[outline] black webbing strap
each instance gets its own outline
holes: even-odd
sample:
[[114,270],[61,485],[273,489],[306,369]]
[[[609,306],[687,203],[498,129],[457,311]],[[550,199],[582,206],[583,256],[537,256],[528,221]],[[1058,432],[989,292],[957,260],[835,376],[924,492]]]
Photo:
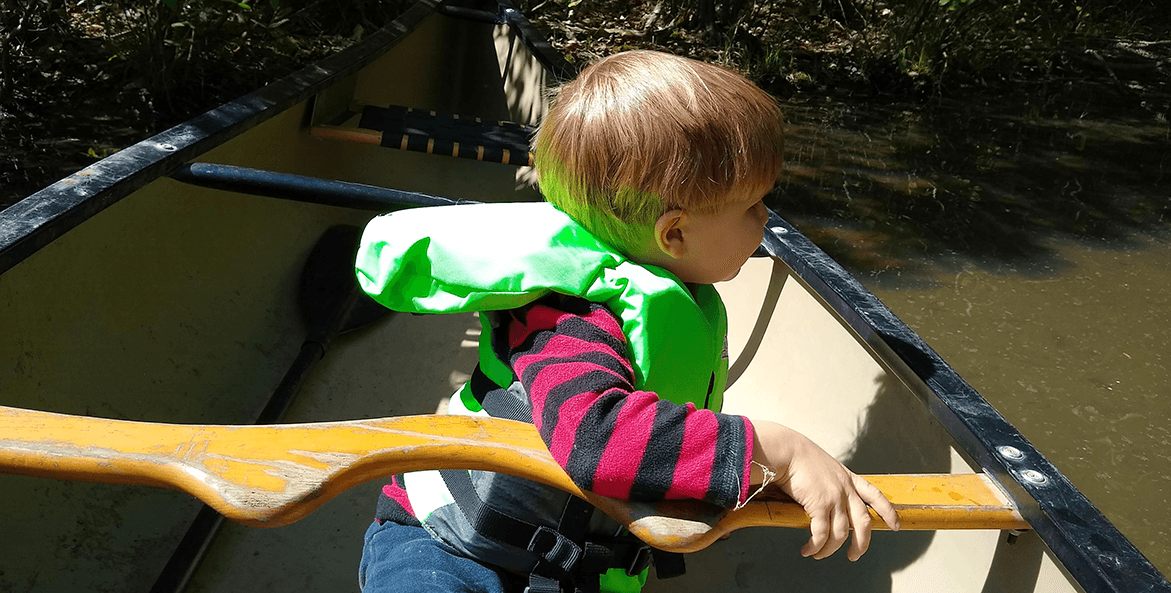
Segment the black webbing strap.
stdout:
[[532,423],[532,412],[531,403],[523,386],[519,381],[514,381],[508,388],[502,388],[490,379],[477,364],[469,381],[472,392],[477,398],[482,407],[493,417]]
[[535,553],[543,562],[565,574],[571,573],[577,566],[584,553],[581,547],[555,530],[547,527],[535,525],[500,512],[486,504],[480,497],[473,484],[469,472],[465,470],[440,470],[440,474],[457,505],[476,532],[497,541]]
[[570,497],[556,529],[536,525],[498,511],[483,501],[466,470],[440,470],[441,475],[456,504],[477,533],[493,540],[534,553],[539,559],[529,579],[529,593],[551,593],[577,590],[587,593],[598,590],[598,576],[613,567],[621,568],[631,575],[640,574],[651,562],[651,550],[634,538],[604,543],[585,541],[594,508],[587,502],[576,497]]
[[[565,573],[563,577],[567,590],[572,591],[575,587],[583,593],[596,593],[598,586],[597,571],[592,574],[593,579],[580,574],[582,569],[581,562],[587,558],[595,562],[597,558],[590,558],[591,549],[596,556],[598,546],[590,547],[585,541],[590,519],[593,513],[593,506],[581,499],[571,496],[567,501],[558,524],[557,530],[560,535],[575,543],[582,552],[572,568]],[[538,566],[534,574],[540,576],[551,576]],[[530,575],[531,584],[533,575]]]

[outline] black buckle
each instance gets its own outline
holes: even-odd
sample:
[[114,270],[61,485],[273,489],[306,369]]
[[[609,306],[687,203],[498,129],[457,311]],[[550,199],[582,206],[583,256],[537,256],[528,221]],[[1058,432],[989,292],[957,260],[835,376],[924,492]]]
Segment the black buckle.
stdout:
[[644,546],[639,546],[630,564],[626,569],[627,576],[636,576],[642,573],[650,565],[651,557],[651,548]]
[[573,572],[583,555],[582,549],[557,531],[541,526],[535,531],[527,549],[543,558],[547,562],[567,573]]

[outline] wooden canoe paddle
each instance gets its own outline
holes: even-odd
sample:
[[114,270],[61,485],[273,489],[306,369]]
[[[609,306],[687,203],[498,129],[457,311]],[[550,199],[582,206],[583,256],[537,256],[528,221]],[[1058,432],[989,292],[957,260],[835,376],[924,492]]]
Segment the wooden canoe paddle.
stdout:
[[[755,526],[808,528],[809,516],[778,489],[767,489],[739,510],[726,510],[698,501],[638,503],[599,496],[579,489],[556,463],[531,424],[484,417],[426,415],[340,422],[256,426],[184,425],[123,421],[66,415],[0,406],[0,472],[61,479],[167,487],[194,495],[230,519],[251,526],[281,526],[298,520],[351,486],[398,473],[430,469],[477,469],[513,474],[556,487],[591,502],[651,546],[673,552],[694,552],[736,529]],[[904,530],[971,529],[1029,529],[1012,504],[989,479],[981,474],[949,475],[879,475],[865,476],[895,504]],[[871,511],[875,529],[887,529],[885,523]]]

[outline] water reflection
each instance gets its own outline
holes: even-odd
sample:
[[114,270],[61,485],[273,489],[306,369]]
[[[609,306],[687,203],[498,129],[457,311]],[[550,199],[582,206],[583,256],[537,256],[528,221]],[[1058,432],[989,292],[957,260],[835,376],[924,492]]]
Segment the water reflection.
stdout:
[[[996,266],[1011,265],[1013,272],[1047,275],[1056,270],[1044,241],[1056,237],[1127,242],[1136,236],[1162,233],[1171,219],[1168,189],[1171,184],[1171,130],[1155,118],[1113,121],[1042,117],[1029,107],[978,108],[953,106],[931,107],[832,105],[789,105],[789,166],[772,205],[799,223],[810,237],[850,269],[871,272],[897,269],[905,276],[918,270],[921,259],[957,254]],[[1018,115],[1005,115],[1014,109],[1025,111]]]
[[789,166],[771,205],[844,265],[924,338],[1056,464],[1166,574],[1171,574],[1171,553],[1164,545],[1171,533],[1166,504],[1171,492],[1171,432],[1164,423],[1171,414],[1166,359],[1171,353],[1166,336],[1171,319],[1168,261],[1171,253],[1171,133],[1164,116],[1140,109],[1108,118],[1081,117],[1077,110],[1056,119],[1026,105],[909,107],[888,105],[790,105]]

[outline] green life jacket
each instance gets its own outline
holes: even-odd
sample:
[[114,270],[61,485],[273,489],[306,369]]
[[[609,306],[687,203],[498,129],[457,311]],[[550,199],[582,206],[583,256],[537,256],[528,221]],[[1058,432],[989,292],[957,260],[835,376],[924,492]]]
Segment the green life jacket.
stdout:
[[[726,313],[718,293],[711,285],[686,286],[666,270],[633,262],[599,240],[565,214],[548,203],[512,203],[419,208],[377,217],[367,225],[357,258],[357,275],[362,288],[380,303],[396,311],[416,313],[446,313],[505,310],[523,306],[553,291],[603,304],[621,320],[635,374],[635,389],[651,391],[674,403],[689,403],[719,411],[727,376]],[[480,366],[486,375],[503,388],[514,382],[512,370],[492,352],[492,328],[487,315],[481,315]]]
[[[518,308],[552,292],[580,297],[603,305],[621,320],[638,388],[673,402],[720,410],[727,376],[726,313],[718,293],[709,285],[685,286],[666,270],[634,263],[605,244],[547,202],[422,208],[381,216],[368,223],[357,257],[357,276],[364,291],[392,310],[414,313],[492,312]],[[532,557],[517,554],[516,548],[502,545],[495,534],[481,532],[466,519],[480,513],[464,506],[491,503],[491,507],[510,516],[556,529],[564,508],[575,499],[559,491],[508,476],[477,471],[459,476],[432,471],[408,474],[406,482],[416,517],[427,524],[429,530],[468,556],[513,570],[531,570]],[[493,314],[480,314],[482,330],[479,346],[479,371],[499,387],[507,389],[517,378],[493,347]],[[613,567],[600,577],[600,591],[638,592],[647,575]],[[448,406],[449,413],[483,413],[470,380]],[[478,503],[452,495],[450,480],[471,478],[486,498]],[[597,532],[613,535],[616,525],[607,519]],[[492,492],[507,492],[512,495],[497,499]]]

